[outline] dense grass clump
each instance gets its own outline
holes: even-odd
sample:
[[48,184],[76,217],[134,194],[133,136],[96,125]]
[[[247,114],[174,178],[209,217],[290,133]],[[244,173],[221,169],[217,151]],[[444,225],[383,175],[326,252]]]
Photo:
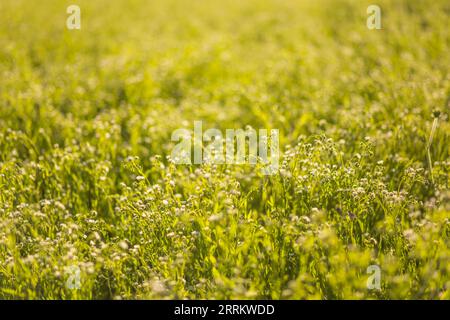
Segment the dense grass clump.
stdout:
[[[30,299],[266,298],[275,299],[450,299],[450,71],[450,6],[448,0],[379,0],[382,11],[382,30],[368,30],[366,9],[371,1],[331,0],[302,1],[256,0],[75,1],[81,8],[82,30],[66,29],[67,7],[74,1],[54,0],[41,1],[1,0],[0,9],[0,299]],[[275,175],[263,176],[257,165],[175,165],[170,157],[172,130],[191,127],[199,119],[205,128],[232,129],[280,129],[280,167]],[[381,270],[381,290],[367,289],[368,267],[376,264]],[[73,267],[79,270],[80,287],[67,286]]]

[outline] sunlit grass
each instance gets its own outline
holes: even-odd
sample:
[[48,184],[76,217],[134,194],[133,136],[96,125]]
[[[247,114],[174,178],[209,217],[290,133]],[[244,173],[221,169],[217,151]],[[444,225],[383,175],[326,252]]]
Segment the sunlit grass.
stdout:
[[[66,30],[66,8],[72,1],[0,1],[0,298],[53,299],[243,298],[302,299],[380,298],[401,299],[450,299],[450,174],[449,139],[450,63],[449,2],[444,0],[381,1],[383,30],[367,30],[366,23],[368,1],[236,1],[140,1],[76,1],[81,8],[82,30]],[[203,121],[204,128],[233,129],[280,129],[280,173],[268,177],[252,166],[175,165],[167,158],[175,144],[169,140],[174,129],[191,129],[195,120]],[[367,290],[367,267],[374,264],[381,267],[381,290]],[[80,269],[80,289],[70,289],[67,285],[71,265]]]

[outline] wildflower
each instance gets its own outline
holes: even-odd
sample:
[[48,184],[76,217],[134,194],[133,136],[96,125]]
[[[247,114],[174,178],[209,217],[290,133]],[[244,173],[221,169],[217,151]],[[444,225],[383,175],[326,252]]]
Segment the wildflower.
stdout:
[[220,220],[221,218],[221,216],[216,214],[217,215],[211,215],[208,220],[211,222],[216,222]]
[[120,241],[118,245],[120,245],[118,246],[124,250],[127,250],[128,249],[128,245],[126,241]]
[[301,218],[302,220],[305,224],[309,224],[311,221],[311,219],[310,218],[306,216],[302,216]]

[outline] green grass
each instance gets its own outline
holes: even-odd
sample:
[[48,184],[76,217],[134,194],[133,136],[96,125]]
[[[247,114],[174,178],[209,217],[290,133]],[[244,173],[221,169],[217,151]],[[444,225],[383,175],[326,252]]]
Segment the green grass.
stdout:
[[[450,126],[448,118],[450,103],[450,6],[447,0],[378,0],[382,13],[382,30],[368,30],[366,9],[370,1],[193,0],[131,1],[43,1],[1,0],[0,11],[0,299],[151,299],[155,298],[386,299],[450,299]],[[237,129],[248,127],[280,130],[280,173],[264,177],[256,167],[235,165],[175,165],[167,158],[175,144],[170,139],[173,129],[193,127],[193,121],[202,120],[204,128]],[[76,3],[81,7],[82,30],[66,30],[66,6]],[[381,266],[381,290],[367,290],[368,265]],[[80,289],[69,289],[66,284],[69,266],[80,267]]]

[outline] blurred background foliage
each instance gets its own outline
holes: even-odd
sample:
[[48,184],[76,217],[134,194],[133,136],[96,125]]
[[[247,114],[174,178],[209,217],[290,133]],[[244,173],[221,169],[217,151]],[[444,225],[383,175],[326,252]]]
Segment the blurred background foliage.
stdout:
[[[368,30],[366,10],[371,1],[331,0],[301,1],[261,0],[65,1],[1,0],[0,14],[0,297],[28,299],[264,298],[311,299],[388,298],[450,299],[450,172],[449,141],[450,63],[449,2],[445,0],[377,1],[382,11],[382,30]],[[247,166],[176,166],[167,158],[175,144],[169,140],[173,129],[193,127],[193,120],[203,120],[203,128],[236,129],[250,127],[280,130],[281,168],[276,176],[260,176],[258,169]],[[382,290],[367,290],[367,266],[379,265],[382,272]],[[67,7],[73,3],[81,7],[81,30],[66,29]],[[81,269],[81,289],[67,289],[67,268],[74,265]],[[431,144],[427,146],[433,121],[437,125]]]

